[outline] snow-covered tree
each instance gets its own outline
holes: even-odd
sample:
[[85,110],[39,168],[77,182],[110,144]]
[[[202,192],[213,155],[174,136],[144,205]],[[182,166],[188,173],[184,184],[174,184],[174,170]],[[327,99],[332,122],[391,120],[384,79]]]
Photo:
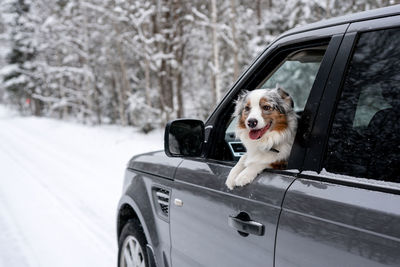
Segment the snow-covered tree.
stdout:
[[3,0],[0,6],[0,38],[7,47],[7,59],[0,53],[0,101],[9,103],[28,113],[63,118],[72,118],[90,124],[108,123],[137,126],[146,132],[163,125],[167,120],[179,117],[197,117],[205,119],[233,83],[252,60],[269,43],[281,33],[296,26],[332,17],[398,3],[398,0],[257,0],[253,1],[235,0],[85,0]]
[[11,48],[7,56],[7,61],[8,65],[2,69],[2,73],[7,100],[16,105],[21,111],[30,112],[38,116],[41,110],[40,101],[32,97],[40,88],[40,79],[36,72],[35,58],[37,54],[34,36],[34,31],[35,25],[30,16],[30,6],[31,4],[29,0],[15,0],[6,2],[8,8],[6,10],[7,15],[11,17],[8,25],[11,29],[10,33],[10,39]]

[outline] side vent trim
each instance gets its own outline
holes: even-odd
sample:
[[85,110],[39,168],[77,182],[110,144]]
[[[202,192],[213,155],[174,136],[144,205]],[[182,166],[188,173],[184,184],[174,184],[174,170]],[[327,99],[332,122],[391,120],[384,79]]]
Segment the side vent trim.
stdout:
[[156,186],[152,188],[153,197],[154,201],[154,205],[157,213],[160,218],[166,221],[169,221],[169,215],[170,195],[170,189],[163,188],[163,187]]

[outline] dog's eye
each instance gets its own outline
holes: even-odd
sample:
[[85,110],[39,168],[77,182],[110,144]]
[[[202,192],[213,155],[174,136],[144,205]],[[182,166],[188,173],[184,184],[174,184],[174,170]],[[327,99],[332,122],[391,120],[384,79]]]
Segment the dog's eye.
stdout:
[[249,106],[245,106],[244,110],[247,112],[250,111],[250,107]]
[[270,111],[272,108],[269,106],[265,105],[264,107],[263,105],[263,109],[266,111]]

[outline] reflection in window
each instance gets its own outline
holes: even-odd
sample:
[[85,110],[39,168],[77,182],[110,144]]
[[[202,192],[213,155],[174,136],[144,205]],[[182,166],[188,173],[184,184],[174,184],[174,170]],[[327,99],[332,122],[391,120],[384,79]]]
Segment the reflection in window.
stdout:
[[329,141],[324,167],[330,172],[362,177],[400,182],[400,123],[400,74],[399,70],[400,62],[400,46],[399,29],[391,29],[365,33],[360,36],[345,80],[341,98],[338,105]]
[[295,107],[294,106],[296,112],[303,111],[310,92],[318,71],[326,49],[326,47],[320,47],[296,52],[288,56],[285,60],[262,84],[259,88],[274,88],[278,84],[281,86],[290,94],[294,101]]
[[373,117],[378,111],[386,109],[391,107],[389,103],[385,99],[382,95],[382,89],[379,83],[374,85],[368,86],[361,92],[357,106],[354,120],[353,125],[354,128],[360,128],[367,127],[369,123]]

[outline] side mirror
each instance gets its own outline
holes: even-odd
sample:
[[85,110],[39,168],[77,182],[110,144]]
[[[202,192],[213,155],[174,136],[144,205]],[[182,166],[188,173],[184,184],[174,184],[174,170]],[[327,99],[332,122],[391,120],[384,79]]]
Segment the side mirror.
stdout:
[[165,130],[164,141],[164,146],[165,152],[168,156],[172,157],[185,156],[193,157],[200,156],[202,151],[202,146],[204,142],[204,124],[201,120],[185,119],[179,119],[168,122]]

